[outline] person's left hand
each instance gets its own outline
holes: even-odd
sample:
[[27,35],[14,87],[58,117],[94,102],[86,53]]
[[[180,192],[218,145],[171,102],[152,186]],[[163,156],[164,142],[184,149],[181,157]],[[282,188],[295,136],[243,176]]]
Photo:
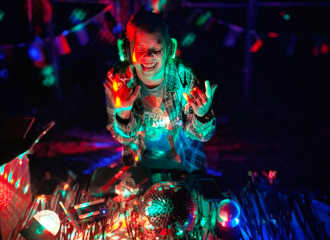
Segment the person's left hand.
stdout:
[[194,89],[190,93],[192,97],[191,99],[187,93],[183,93],[184,97],[191,106],[192,107],[194,112],[197,116],[202,117],[209,111],[217,85],[212,85],[212,87],[211,87],[209,82],[207,79],[205,82],[205,87],[206,91],[204,95],[204,93],[200,88],[196,87],[192,88]]

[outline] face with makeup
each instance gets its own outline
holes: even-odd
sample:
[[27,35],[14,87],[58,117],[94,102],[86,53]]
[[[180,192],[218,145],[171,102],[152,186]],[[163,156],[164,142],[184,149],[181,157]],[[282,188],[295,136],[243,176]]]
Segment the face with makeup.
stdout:
[[142,30],[140,32],[139,29],[136,33],[135,38],[130,44],[130,48],[132,55],[131,57],[138,76],[148,87],[156,87],[161,83],[164,78],[165,74],[165,64],[166,56],[164,42],[160,33],[149,33]]

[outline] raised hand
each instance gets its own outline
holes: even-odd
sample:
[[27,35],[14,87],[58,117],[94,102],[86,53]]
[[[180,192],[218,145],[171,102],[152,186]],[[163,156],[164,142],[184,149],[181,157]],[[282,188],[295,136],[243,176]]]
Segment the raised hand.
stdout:
[[206,91],[204,95],[204,93],[200,88],[196,87],[195,86],[191,92],[190,91],[191,98],[187,93],[183,93],[184,98],[187,100],[188,104],[192,107],[195,114],[200,117],[204,116],[209,110],[212,102],[213,100],[214,93],[218,85],[214,85],[213,84],[211,88],[209,81],[207,79],[205,82],[205,87]]
[[124,119],[129,119],[131,110],[134,102],[140,90],[141,86],[138,85],[132,94],[132,88],[127,87],[126,83],[132,76],[130,68],[129,67],[125,74],[121,73],[116,73],[113,77],[113,71],[108,73],[108,77],[104,84],[106,92],[114,106],[116,110],[116,114],[120,117]]

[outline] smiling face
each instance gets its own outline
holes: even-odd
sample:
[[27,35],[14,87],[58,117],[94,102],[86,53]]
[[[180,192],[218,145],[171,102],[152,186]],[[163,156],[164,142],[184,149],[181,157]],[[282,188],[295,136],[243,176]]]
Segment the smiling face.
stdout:
[[164,42],[160,33],[149,33],[142,30],[136,32],[135,39],[130,43],[131,56],[133,64],[137,72],[138,77],[149,87],[156,87],[161,83],[164,78],[165,74],[165,66],[166,56]]

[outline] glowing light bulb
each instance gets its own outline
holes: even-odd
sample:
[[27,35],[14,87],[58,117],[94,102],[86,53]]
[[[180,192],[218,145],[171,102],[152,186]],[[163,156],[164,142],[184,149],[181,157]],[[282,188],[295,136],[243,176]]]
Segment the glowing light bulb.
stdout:
[[229,227],[233,228],[237,226],[239,224],[239,220],[238,218],[240,214],[240,209],[237,203],[234,201],[228,199],[224,199],[226,200],[221,201],[219,207],[219,215],[218,222],[224,227]]
[[49,210],[45,210],[39,212],[34,215],[34,218],[46,229],[54,236],[56,235],[60,228],[60,220],[58,216],[55,212]]

